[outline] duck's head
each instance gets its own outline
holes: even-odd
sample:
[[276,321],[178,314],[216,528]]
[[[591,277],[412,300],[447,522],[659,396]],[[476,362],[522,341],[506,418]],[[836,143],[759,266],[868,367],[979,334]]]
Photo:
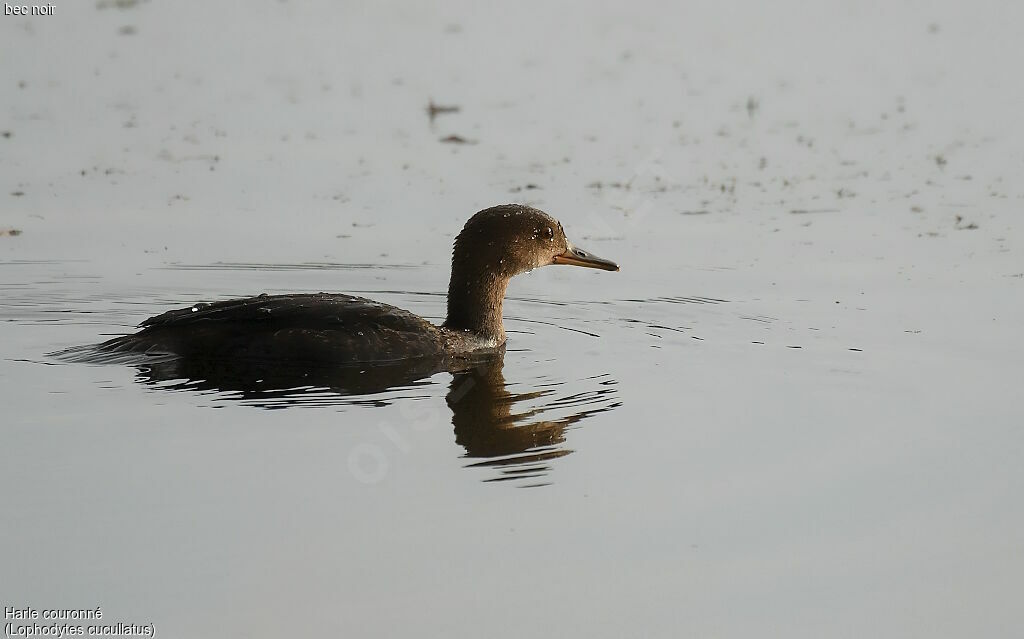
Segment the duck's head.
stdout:
[[542,211],[527,206],[509,204],[481,210],[469,219],[455,241],[453,256],[453,270],[461,270],[481,276],[493,275],[505,279],[538,267],[556,264],[580,266],[618,272],[618,265],[574,246],[567,238],[561,224],[555,219]]
[[540,267],[555,264],[573,265],[618,272],[619,266],[613,262],[593,255],[572,245],[559,222],[542,211],[523,205],[503,205],[482,210],[469,219],[455,241],[452,262],[452,273],[449,289],[446,327],[470,331],[497,344],[504,343],[505,337],[502,322],[502,303],[508,281],[515,275]]

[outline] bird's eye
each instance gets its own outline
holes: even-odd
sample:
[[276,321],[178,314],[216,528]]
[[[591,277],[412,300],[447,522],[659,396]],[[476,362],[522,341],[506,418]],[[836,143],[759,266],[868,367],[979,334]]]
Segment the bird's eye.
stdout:
[[553,238],[553,231],[551,227],[546,227],[541,231],[540,236],[541,238],[549,240]]

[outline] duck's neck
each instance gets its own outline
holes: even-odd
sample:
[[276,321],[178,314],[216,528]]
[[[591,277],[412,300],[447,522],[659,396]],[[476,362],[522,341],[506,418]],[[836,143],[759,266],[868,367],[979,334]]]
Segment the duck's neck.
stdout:
[[443,327],[458,330],[468,330],[487,340],[493,340],[496,345],[504,343],[506,336],[503,328],[502,313],[503,301],[509,278],[501,275],[474,273],[471,277],[461,269],[453,268],[448,295],[448,315]]

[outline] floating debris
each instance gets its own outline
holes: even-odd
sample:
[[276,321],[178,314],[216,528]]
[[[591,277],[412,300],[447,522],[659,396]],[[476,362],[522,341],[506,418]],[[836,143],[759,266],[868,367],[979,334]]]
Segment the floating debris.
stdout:
[[753,96],[749,96],[746,103],[746,108],[749,118],[753,119],[756,113],[759,108],[759,101]]
[[454,105],[440,105],[436,104],[431,100],[428,104],[427,111],[431,124],[438,115],[461,112],[461,107]]
[[133,8],[140,4],[140,0],[100,0],[96,5],[97,9],[101,10],[111,8],[123,10]]
[[954,228],[958,230],[974,230],[978,228],[978,224],[971,222],[964,224],[964,218],[960,215],[955,215],[955,221]]
[[459,144],[469,145],[478,143],[476,141],[461,137],[461,136],[453,134],[440,139],[440,142],[444,143]]
[[9,228],[4,229],[0,229],[0,237],[13,237],[21,235],[22,233],[21,229]]
[[631,186],[629,183],[615,182],[604,183],[600,181],[596,181],[587,185],[587,188],[596,189],[601,189],[606,187],[610,188],[623,189],[629,190]]
[[536,190],[542,188],[537,185],[532,183],[528,183],[527,185],[521,186],[512,187],[510,190],[511,193],[517,193],[526,190]]

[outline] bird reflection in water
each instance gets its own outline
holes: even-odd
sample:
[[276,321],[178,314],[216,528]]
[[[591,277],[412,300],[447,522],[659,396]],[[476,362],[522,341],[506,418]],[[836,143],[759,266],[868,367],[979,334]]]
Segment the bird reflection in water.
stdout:
[[[515,393],[503,374],[504,352],[467,361],[463,367],[453,371],[445,401],[451,411],[456,443],[465,449],[465,457],[473,460],[467,468],[495,468],[498,474],[483,481],[519,480],[523,487],[545,485],[551,461],[573,452],[565,446],[567,428],[579,421],[619,406],[615,380],[605,373],[574,382],[572,392],[565,394],[567,384],[545,381],[541,389]],[[351,405],[382,406],[410,399],[384,393],[389,390],[431,385],[429,377],[441,371],[433,360],[407,360],[385,365],[330,367],[313,367],[277,362],[204,360],[175,357],[145,361],[124,361],[138,367],[138,382],[164,390],[218,393],[220,399],[268,409],[297,407]]]
[[[567,427],[591,415],[618,407],[614,392],[614,383],[607,379],[598,382],[600,388],[573,398],[557,398],[553,389],[516,393],[510,391],[505,381],[501,359],[499,358],[453,375],[446,401],[451,410],[456,442],[466,450],[466,457],[483,460],[471,463],[469,467],[495,467],[500,469],[500,476],[485,481],[505,481],[513,479],[541,479],[550,469],[548,462],[573,452],[563,446]],[[557,409],[573,403],[573,409],[567,413]]]

